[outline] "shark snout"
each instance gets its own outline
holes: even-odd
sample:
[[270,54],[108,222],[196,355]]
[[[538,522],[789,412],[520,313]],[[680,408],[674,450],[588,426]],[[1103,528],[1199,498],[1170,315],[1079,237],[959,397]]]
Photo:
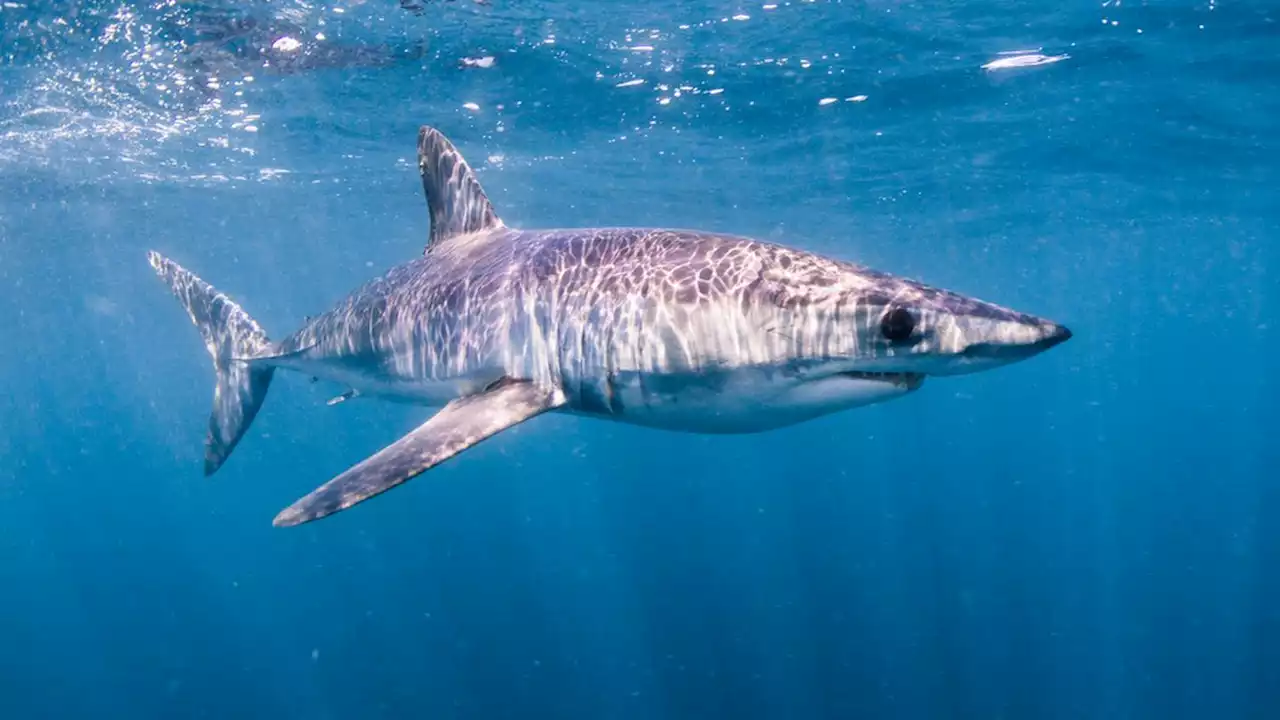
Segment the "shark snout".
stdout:
[[1029,321],[1024,317],[1016,320],[1006,321],[993,325],[980,325],[971,330],[976,337],[955,354],[938,358],[926,372],[932,375],[957,375],[979,372],[1022,361],[1040,354],[1069,340],[1074,334],[1065,326],[1051,321],[1035,319]]
[[1073,334],[1066,326],[1049,321],[1041,321],[1031,325],[1025,324],[997,333],[997,337],[985,341],[973,342],[966,347],[960,355],[976,361],[986,360],[1001,363],[1014,362],[1034,356],[1069,340]]
[[1042,337],[1035,344],[1038,352],[1042,352],[1053,347],[1063,343],[1072,338],[1073,334],[1070,329],[1063,325],[1050,322],[1045,322],[1040,325]]

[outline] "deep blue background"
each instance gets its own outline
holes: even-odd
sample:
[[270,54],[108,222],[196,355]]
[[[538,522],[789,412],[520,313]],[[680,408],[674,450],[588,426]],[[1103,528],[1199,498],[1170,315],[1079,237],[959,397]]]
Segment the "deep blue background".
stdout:
[[[721,2],[427,3],[420,15],[372,1],[343,8],[261,2],[251,11],[266,24],[294,21],[365,66],[277,73],[244,55],[214,55],[218,88],[204,92],[188,64],[198,38],[191,4],[40,3],[0,12],[0,717],[617,718],[691,717],[1080,718],[1280,718],[1280,443],[1277,439],[1276,239],[1280,226],[1280,16],[1269,2],[1055,3],[783,2],[775,9]],[[323,406],[340,389],[281,375],[248,437],[214,479],[199,476],[212,373],[197,333],[143,260],[146,248],[161,250],[229,293],[279,337],[369,277],[420,252],[428,227],[412,158],[417,124],[436,124],[460,144],[507,223],[524,227],[649,223],[741,232],[851,259],[1060,320],[1077,336],[1041,358],[986,374],[933,381],[908,398],[763,435],[705,438],[547,415],[504,434],[394,492],[321,523],[285,530],[270,527],[276,511],[421,421],[423,410],[369,401]],[[1012,72],[980,69],[1002,52],[1039,48],[1067,60]],[[486,56],[492,68],[459,67],[460,58]],[[425,39],[424,57],[396,54]]]

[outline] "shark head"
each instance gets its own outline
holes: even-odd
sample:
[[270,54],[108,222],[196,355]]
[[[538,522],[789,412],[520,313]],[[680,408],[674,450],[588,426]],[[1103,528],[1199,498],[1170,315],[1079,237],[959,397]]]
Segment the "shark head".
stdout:
[[787,370],[776,405],[801,418],[896,399],[919,389],[929,376],[951,376],[986,371],[1028,359],[1070,339],[1073,333],[1056,322],[894,275],[825,258],[779,252],[775,261],[767,264],[750,282],[752,325],[768,329],[764,337]]
[[883,385],[878,391],[889,395],[916,389],[927,376],[949,376],[985,371],[1028,359],[1072,338],[1071,331],[1059,323],[957,293],[886,274],[861,269],[856,275],[857,281],[845,283],[834,312],[833,330],[843,337],[838,354],[831,361],[835,374],[854,380]]

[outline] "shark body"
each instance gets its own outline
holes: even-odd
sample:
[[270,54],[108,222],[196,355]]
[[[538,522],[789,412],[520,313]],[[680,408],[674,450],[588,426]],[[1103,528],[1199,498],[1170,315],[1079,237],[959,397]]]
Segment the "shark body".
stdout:
[[430,239],[423,255],[378,277],[277,343],[237,304],[173,261],[151,251],[149,262],[188,310],[214,360],[216,387],[206,446],[205,474],[220,468],[254,419],[276,369],[296,370],[350,388],[330,403],[364,395],[442,408],[410,433],[331,480],[278,514],[274,524],[286,527],[325,517],[394,487],[506,428],[551,410],[697,434],[763,432],[843,410],[900,397],[921,387],[927,377],[981,371],[1024,359],[1069,339],[1072,333],[1058,323],[834,258],[734,235],[675,229],[615,228],[524,230],[509,228],[501,221],[463,157],[438,130],[424,126],[419,133],[419,166],[431,216]]

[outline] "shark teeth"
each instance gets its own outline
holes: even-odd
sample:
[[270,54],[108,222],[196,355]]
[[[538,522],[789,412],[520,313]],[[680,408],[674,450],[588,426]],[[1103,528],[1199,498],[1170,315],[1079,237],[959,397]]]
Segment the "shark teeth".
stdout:
[[924,379],[924,375],[917,373],[894,373],[876,372],[850,371],[839,374],[847,377],[859,379],[891,383],[897,386],[911,388],[919,387]]

